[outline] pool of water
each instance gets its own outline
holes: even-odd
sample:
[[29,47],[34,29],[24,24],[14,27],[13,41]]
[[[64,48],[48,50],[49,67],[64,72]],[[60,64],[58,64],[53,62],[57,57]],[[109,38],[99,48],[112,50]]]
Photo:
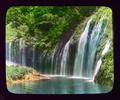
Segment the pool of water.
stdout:
[[107,93],[111,91],[111,88],[105,87],[100,85],[93,82],[89,82],[88,80],[84,79],[64,78],[51,78],[53,79],[38,81],[28,82],[17,84],[13,84],[15,85],[9,86],[7,87],[10,92],[17,94],[90,94],[103,93]]

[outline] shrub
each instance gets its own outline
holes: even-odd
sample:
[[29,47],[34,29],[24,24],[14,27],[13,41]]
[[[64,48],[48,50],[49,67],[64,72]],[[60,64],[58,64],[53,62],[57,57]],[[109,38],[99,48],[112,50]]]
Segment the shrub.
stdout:
[[31,73],[35,71],[34,69],[23,66],[15,65],[16,66],[12,65],[11,66],[7,66],[6,69],[6,77],[7,81],[17,80],[18,79],[22,79],[26,74]]

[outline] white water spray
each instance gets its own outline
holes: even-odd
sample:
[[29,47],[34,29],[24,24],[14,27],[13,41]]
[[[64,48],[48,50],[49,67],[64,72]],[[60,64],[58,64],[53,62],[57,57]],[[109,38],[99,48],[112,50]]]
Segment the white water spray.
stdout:
[[70,41],[68,41],[65,46],[63,51],[61,64],[60,75],[66,75],[66,70],[67,64],[67,60],[69,56],[69,49]]

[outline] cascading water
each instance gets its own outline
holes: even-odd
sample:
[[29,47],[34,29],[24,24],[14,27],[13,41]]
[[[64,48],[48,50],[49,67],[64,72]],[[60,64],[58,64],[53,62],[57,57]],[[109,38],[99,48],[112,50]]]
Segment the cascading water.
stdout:
[[111,42],[110,39],[109,39],[106,44],[103,50],[100,58],[97,63],[94,71],[93,80],[94,82],[95,77],[97,74],[99,70],[102,63],[102,59],[109,50]]
[[12,48],[11,50],[12,46],[12,42],[11,41],[8,45],[7,43],[6,50],[6,65],[10,65],[14,64],[12,61],[12,50],[11,52]]
[[[55,55],[57,52],[57,48],[54,49],[54,51],[50,57],[41,52],[35,51],[37,50],[26,46],[25,43],[26,42],[22,39],[17,40],[17,42],[12,41],[6,45],[6,65],[8,61],[9,62],[12,62],[12,64],[18,64],[26,66],[30,66],[35,68],[42,73],[54,75],[65,76],[82,78],[91,79],[96,75],[100,66],[102,62],[102,59],[99,60],[96,66],[95,65],[96,52],[101,39],[104,33],[105,29],[105,21],[101,19],[98,23],[93,23],[95,22],[91,19],[90,19],[87,24],[84,31],[81,35],[79,39],[78,45],[74,53],[75,55],[72,67],[70,65],[71,58],[69,58],[71,54],[70,53],[70,38],[68,41],[58,54],[57,56]],[[104,50],[103,49],[102,55],[104,55],[108,49],[108,44]]]
[[54,58],[56,50],[56,46],[52,54],[51,61],[51,74],[53,74],[54,70]]
[[100,40],[102,37],[104,32],[105,26],[103,22],[103,20],[100,20],[98,24],[93,25],[92,20],[89,20],[85,29],[85,30],[81,35],[79,40],[77,52],[75,60],[74,69],[74,76],[79,77],[85,77],[92,78],[93,76],[94,65],[95,61],[96,51],[99,44]]
[[82,72],[84,58],[85,48],[87,42],[87,38],[89,31],[90,24],[91,20],[89,20],[85,29],[83,33],[81,34],[78,45],[77,52],[74,65],[74,74],[73,72],[74,76],[79,76],[77,77],[81,76]]
[[19,56],[19,61],[20,59],[21,64],[25,66],[26,64],[26,58],[25,54],[26,56],[25,52],[26,54],[25,47],[25,43],[23,39],[21,38],[19,41],[19,48],[21,49],[19,49],[21,53],[21,56]]
[[102,58],[108,51],[111,43],[110,39],[109,39],[106,44],[105,47],[102,52]]
[[8,50],[9,49],[8,53],[9,51],[9,55],[8,60],[11,61],[12,61],[12,55],[11,57],[12,53],[11,55],[12,51],[11,53],[12,43],[10,43],[9,46]]
[[26,65],[26,57],[25,59],[26,55],[25,57],[26,53],[25,48],[25,43],[23,39],[21,37],[21,40],[20,38],[18,42],[18,40],[14,42],[15,41],[12,41],[6,44],[6,65],[16,65],[17,64]]
[[69,49],[70,41],[68,41],[65,46],[63,51],[61,63],[60,75],[66,75],[66,71],[67,61],[69,54]]
[[32,55],[32,66],[35,67],[35,50],[33,48]]

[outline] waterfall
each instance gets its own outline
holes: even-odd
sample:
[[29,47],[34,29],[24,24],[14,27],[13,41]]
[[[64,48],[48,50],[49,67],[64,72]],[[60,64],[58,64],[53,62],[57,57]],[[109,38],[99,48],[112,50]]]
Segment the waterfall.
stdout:
[[19,39],[19,41],[12,41],[6,44],[6,65],[16,65],[17,64],[26,65],[26,58],[25,54],[26,56],[25,44],[24,40],[22,39],[23,38]]
[[35,67],[35,50],[33,48],[32,55],[32,67]]
[[20,59],[21,64],[25,66],[26,65],[26,61],[25,57],[26,59],[25,54],[26,56],[25,52],[26,54],[25,47],[25,41],[21,38],[19,41],[19,46],[21,54],[20,52],[21,57],[20,55],[19,57],[19,61]]
[[51,61],[51,75],[54,71],[53,69],[54,67],[54,58],[56,50],[56,46],[52,54]]
[[104,56],[108,51],[111,43],[110,39],[109,39],[106,44],[105,47],[102,52],[102,56]]
[[87,38],[89,31],[90,24],[91,20],[89,20],[86,27],[84,31],[81,35],[79,40],[77,52],[74,65],[74,74],[73,72],[74,76],[81,76],[82,72],[83,65],[84,57],[85,50],[85,46],[87,42]]
[[66,71],[67,61],[69,54],[69,47],[70,41],[68,41],[65,46],[63,51],[61,63],[60,75],[66,75]]
[[12,43],[10,43],[9,46],[8,50],[9,49],[8,53],[9,51],[9,55],[8,60],[11,61],[12,61],[12,55],[11,57],[12,53],[11,55],[12,51],[11,53]]
[[78,45],[77,52],[74,65],[74,76],[79,77],[85,77],[92,78],[93,74],[95,60],[96,52],[98,46],[101,38],[102,38],[104,31],[105,27],[102,19],[101,21],[100,19],[99,23],[98,23],[94,25],[93,24],[91,18],[88,22],[86,27],[83,33],[81,34]]
[[[50,57],[46,54],[42,53],[44,52],[42,51],[37,52],[35,48],[27,47],[29,46],[25,45],[25,41],[22,38],[17,40],[18,41],[14,41],[7,43],[6,48],[6,64],[9,64],[9,61],[11,65],[16,64],[24,65],[25,66],[29,66],[35,68],[36,70],[41,72],[41,73],[54,75],[63,76],[75,77],[87,79],[94,79],[92,78],[96,76],[102,63],[102,57],[106,54],[109,49],[110,45],[110,41],[107,41],[106,45],[101,54],[100,60],[96,61],[97,49],[99,45],[100,41],[103,36],[105,31],[106,25],[105,21],[102,19],[99,20],[98,23],[95,23],[91,18],[87,23],[85,28],[83,32],[81,34],[78,43],[78,45],[76,41],[75,47],[71,46],[70,42],[71,40],[70,38],[68,41],[63,47],[61,46],[62,49],[58,50],[60,48],[55,48],[52,53]],[[75,52],[72,54],[70,53]],[[76,45],[76,43],[77,44],[77,48]],[[75,49],[70,49],[73,48]]]
[[16,64],[12,62],[12,42],[10,42],[10,43],[6,45],[6,65],[11,65]]
[[109,50],[111,42],[110,43],[110,39],[108,40],[107,41],[103,50],[100,58],[97,63],[94,71],[93,80],[94,82],[94,79],[98,72],[102,63],[102,59]]

